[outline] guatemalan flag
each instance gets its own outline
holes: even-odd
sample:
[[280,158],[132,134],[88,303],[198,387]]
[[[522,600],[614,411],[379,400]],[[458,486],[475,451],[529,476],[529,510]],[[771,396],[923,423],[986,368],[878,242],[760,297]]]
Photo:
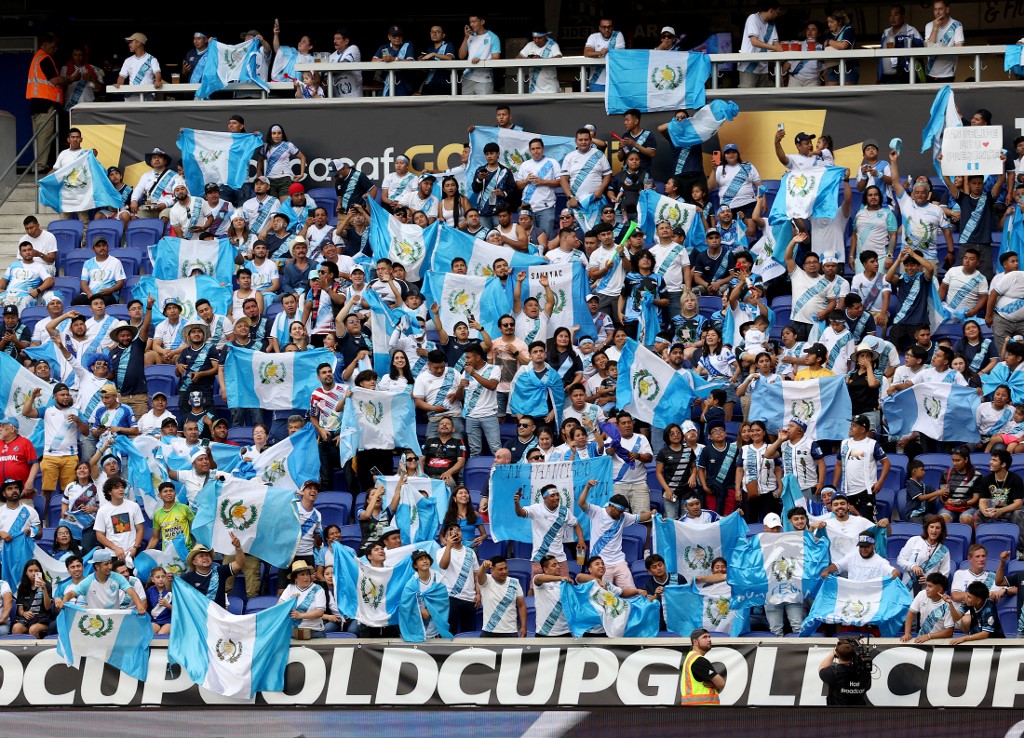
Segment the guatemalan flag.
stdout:
[[27,346],[24,351],[25,355],[33,359],[45,361],[50,366],[51,376],[54,380],[67,384],[69,388],[77,389],[77,377],[73,366],[57,348],[51,339],[38,346]]
[[903,630],[906,615],[912,600],[911,594],[899,578],[888,578],[883,580],[855,581],[831,575],[823,582],[809,613],[802,626],[800,635],[805,637],[813,635],[821,623],[857,626],[876,625],[883,637],[896,637]]
[[236,250],[226,238],[211,240],[189,240],[167,236],[149,248],[150,258],[153,268],[153,278],[160,280],[175,280],[189,277],[196,268],[202,269],[203,274],[215,278],[220,285],[231,285],[234,274]]
[[189,191],[197,195],[204,192],[205,184],[212,183],[226,185],[234,189],[241,188],[246,179],[253,154],[264,142],[258,133],[236,133],[200,130],[186,128],[181,130],[176,143],[182,154],[182,164]]
[[708,141],[717,134],[722,125],[726,122],[734,120],[739,115],[739,107],[736,102],[716,99],[680,122],[674,119],[669,121],[667,130],[673,146],[683,148],[695,146]]
[[[398,509],[395,514],[395,522],[401,533],[403,545],[428,541],[435,538],[437,530],[447,511],[451,494],[447,485],[443,480],[424,477],[407,478],[400,492]],[[384,500],[386,505],[392,498],[401,477],[394,475],[377,477],[377,482],[383,484],[385,488]]]
[[650,239],[654,236],[657,223],[666,220],[675,228],[681,226],[686,232],[686,246],[691,249],[706,250],[705,230],[699,209],[694,205],[659,194],[656,190],[642,190],[639,196],[638,207],[640,226]]
[[938,176],[942,179],[940,164],[938,160],[944,135],[945,128],[961,127],[963,124],[956,107],[953,91],[949,85],[944,85],[936,94],[930,109],[929,119],[922,132],[922,144],[921,153],[925,153],[931,147],[932,153],[933,166]]
[[311,423],[307,423],[302,429],[278,442],[262,452],[252,465],[255,472],[255,481],[282,489],[297,490],[306,481],[310,479],[318,480],[320,468],[319,454],[317,446],[317,434]]
[[749,629],[749,607],[733,608],[730,586],[724,582],[706,586],[699,586],[692,581],[685,585],[671,585],[663,589],[663,599],[666,624],[669,630],[685,635],[700,627],[712,632],[724,633],[732,637],[738,637]]
[[402,305],[392,308],[385,304],[376,291],[371,289],[363,291],[363,299],[369,306],[372,350],[374,371],[380,376],[388,374],[391,367],[391,350],[394,340],[405,335],[417,336],[422,333],[416,313]]
[[521,164],[530,159],[529,141],[540,137],[544,144],[544,155],[560,163],[565,156],[576,148],[574,137],[545,135],[519,130],[514,130],[490,126],[477,126],[470,133],[469,141],[471,149],[466,171],[472,176],[478,168],[485,165],[486,161],[483,150],[486,143],[497,143],[500,149],[499,162],[515,173]]
[[780,183],[780,187],[770,210],[769,221],[773,224],[792,219],[823,218],[829,219],[834,218],[838,210],[838,199],[839,189],[845,174],[845,168],[832,166],[815,168],[799,171],[789,171],[784,174]]
[[842,439],[848,436],[849,420],[852,416],[852,406],[844,377],[827,377],[818,379],[779,382],[772,384],[758,382],[751,395],[750,420],[763,420],[770,429],[782,428],[791,418],[796,418],[807,424],[806,432],[809,437],[825,439]]
[[694,372],[684,369],[681,373],[676,371],[656,354],[632,339],[627,339],[618,363],[618,377],[616,385],[616,404],[635,418],[660,428],[690,418],[690,407],[694,399],[707,397],[719,384],[709,383]]
[[603,626],[608,637],[617,638],[627,637],[644,638],[654,638],[658,635],[660,620],[660,604],[638,595],[630,598],[622,598],[603,588],[594,580],[581,584],[562,583],[560,597],[567,623],[574,637],[578,638],[597,626]]
[[[232,298],[232,289],[229,283],[223,286],[215,277],[204,275],[192,277],[164,280],[148,276],[141,277],[138,283],[132,290],[132,296],[145,303],[151,294],[155,299],[155,307],[162,307],[165,300],[172,297],[178,300],[182,309],[181,318],[186,324],[197,319],[195,303],[200,298],[208,299],[216,315],[226,315],[230,309]],[[155,325],[165,319],[161,310],[154,309],[151,319]]]
[[122,207],[122,197],[109,181],[104,168],[90,149],[39,181],[39,203],[61,213],[74,213],[105,207],[117,209]]
[[22,506],[5,532],[11,536],[11,540],[6,541],[0,549],[0,569],[3,579],[10,587],[12,591],[16,593],[21,580],[23,571],[35,550],[35,546],[29,525],[30,514],[28,508]]
[[588,503],[603,507],[613,494],[612,462],[608,455],[595,459],[537,464],[525,463],[493,466],[490,477],[490,509],[491,533],[493,541],[512,540],[528,543],[532,542],[531,524],[529,519],[515,516],[514,493],[519,492],[523,495],[520,503],[523,507],[541,502],[540,489],[549,484],[558,486],[561,504],[571,506],[585,534],[589,536],[589,518],[575,502],[589,480],[598,481],[588,494]]
[[[557,328],[564,327],[571,330],[573,326],[580,326],[574,335],[577,342],[581,337],[597,338],[593,320],[586,303],[586,296],[590,291],[585,266],[579,262],[527,267],[527,278],[524,282],[521,296],[524,301],[530,296],[536,297],[541,303],[542,309],[545,304],[544,289],[540,282],[541,276],[547,276],[550,288],[555,294],[555,304],[548,322],[548,336],[552,335]],[[506,290],[512,304],[513,277],[510,277]]]
[[[471,316],[480,323],[491,337],[500,335],[498,325],[499,317],[511,312],[512,303],[498,278],[450,273],[436,273],[432,271],[426,274],[426,293],[431,301],[438,305],[441,323],[448,335],[453,335],[455,323],[462,321],[469,324]],[[477,337],[477,331],[471,330],[470,336]]]
[[755,261],[750,272],[761,277],[764,282],[786,275],[787,271],[784,258],[786,247],[792,238],[793,230],[791,222],[787,220],[774,224],[769,224],[764,230],[762,237],[750,247],[750,252]]
[[301,81],[303,75],[295,70],[296,63],[313,62],[313,56],[308,54],[302,54],[294,47],[280,45],[275,55],[270,76],[272,82],[296,82]]
[[[54,589],[60,582],[71,579],[66,566],[63,560],[58,560],[51,556],[43,549],[34,543],[31,557],[40,562],[44,575]],[[63,520],[60,524],[64,524]]]
[[229,533],[233,532],[241,544],[244,551],[278,568],[285,568],[291,563],[301,531],[298,516],[295,508],[293,491],[267,486],[255,480],[245,480],[230,476],[223,480],[208,481],[196,498],[197,511],[191,528],[197,541],[222,554],[235,553]]
[[746,539],[735,549],[729,562],[728,581],[732,590],[732,606],[737,608],[768,604],[801,603],[814,596],[822,581],[819,573],[829,565],[829,543],[826,537],[816,539],[810,531],[778,533],[762,533]]
[[87,657],[97,659],[141,681],[147,680],[150,646],[153,636],[151,620],[148,615],[139,613],[134,609],[87,609],[73,602],[65,604],[57,618],[58,634],[57,652],[68,666],[79,669],[80,658]]
[[367,200],[370,208],[371,218],[369,229],[369,238],[373,253],[374,259],[386,258],[402,264],[406,269],[408,282],[420,281],[430,262],[430,256],[436,243],[439,225],[437,221],[425,228],[412,224],[404,224],[372,200]]
[[520,367],[513,379],[510,386],[508,410],[512,414],[539,417],[546,416],[553,411],[556,426],[560,425],[566,400],[562,379],[558,372],[549,367],[541,378],[530,365]]
[[882,409],[888,425],[890,436],[899,437],[916,431],[934,440],[973,443],[981,441],[974,413],[982,400],[974,388],[938,382],[924,382],[903,390],[885,399],[882,404]]
[[181,666],[194,683],[222,696],[242,700],[252,700],[258,692],[279,692],[283,690],[292,629],[291,612],[296,603],[293,598],[253,615],[233,615],[175,576],[172,587],[173,605],[168,660]]
[[426,608],[439,637],[450,640],[453,636],[448,628],[450,605],[447,588],[441,581],[437,580],[424,590],[420,592],[420,578],[415,574],[403,589],[399,611],[399,624],[402,640],[408,642],[426,642],[426,630],[421,610]]
[[265,92],[269,92],[269,86],[260,77],[257,72],[257,54],[262,53],[260,40],[255,38],[241,43],[232,45],[221,43],[215,38],[210,38],[202,80],[195,94],[195,99],[209,99],[213,93],[225,89],[231,82],[254,83]]
[[1011,72],[1019,76],[1024,76],[1024,65],[1022,65],[1022,50],[1024,50],[1024,45],[1018,44],[1014,44],[1005,46],[1004,59],[1004,71]]
[[1001,385],[1009,386],[1011,393],[1011,402],[1016,405],[1024,402],[1024,372],[1010,370],[1007,364],[999,362],[993,370],[985,374],[980,375],[981,379],[983,394],[988,397]]
[[188,553],[188,548],[182,535],[171,540],[170,545],[167,549],[152,548],[141,551],[134,556],[135,575],[143,582],[149,581],[153,568],[160,566],[170,575],[182,574],[188,571],[185,563]]
[[713,559],[720,556],[729,561],[734,551],[746,537],[747,527],[738,511],[712,523],[692,523],[666,519],[659,515],[654,517],[653,534],[654,552],[664,556],[668,572],[682,574],[687,581],[693,581],[694,577],[711,574]]
[[605,100],[607,114],[621,114],[633,107],[643,112],[672,111],[684,108],[699,108],[706,104],[705,85],[711,74],[711,59],[703,53],[648,50],[615,50],[606,57],[608,77]]
[[441,222],[438,240],[432,256],[432,271],[439,274],[451,272],[451,262],[456,258],[463,258],[467,263],[467,275],[486,277],[494,276],[493,267],[495,260],[504,259],[513,270],[521,269],[532,266],[542,266],[550,263],[541,256],[522,253],[510,247],[491,244],[449,226]]
[[327,362],[333,369],[337,360],[333,352],[327,349],[312,349],[307,351],[282,353],[267,353],[231,346],[224,364],[225,380],[228,391],[228,405],[232,408],[261,408],[267,410],[285,410],[301,408],[308,408],[311,393],[322,386],[317,375],[317,366]]
[[396,620],[404,589],[408,586],[416,586],[410,558],[404,558],[386,567],[373,567],[363,560],[357,559],[353,550],[336,542],[332,546],[334,565],[335,597],[339,612],[346,617],[380,628]]
[[[150,518],[161,504],[157,493],[160,483],[167,479],[166,471],[167,466],[164,454],[167,446],[154,436],[138,436],[131,438],[119,434],[115,439],[112,448],[114,453],[127,460],[123,472],[135,493],[134,501],[142,507]],[[192,468],[189,462],[186,468]]]
[[404,391],[380,391],[353,387],[351,395],[346,399],[341,424],[339,449],[342,464],[353,458],[360,449],[384,449],[407,448],[419,455],[421,451],[416,434],[415,407],[411,395]]
[[5,417],[15,417],[19,422],[19,435],[29,438],[41,458],[44,451],[43,425],[40,418],[27,418],[22,413],[26,399],[34,389],[40,389],[40,394],[33,403],[39,414],[52,401],[52,385],[36,376],[33,372],[20,365],[18,361],[6,353],[0,353],[0,406]]

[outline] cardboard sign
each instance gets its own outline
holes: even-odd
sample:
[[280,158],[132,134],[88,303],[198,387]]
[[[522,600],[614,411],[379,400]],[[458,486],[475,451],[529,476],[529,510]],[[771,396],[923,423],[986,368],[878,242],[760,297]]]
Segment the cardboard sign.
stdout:
[[942,154],[941,171],[944,176],[1001,174],[1006,166],[1000,158],[1002,151],[1003,131],[1002,126],[965,126],[944,128],[941,150]]

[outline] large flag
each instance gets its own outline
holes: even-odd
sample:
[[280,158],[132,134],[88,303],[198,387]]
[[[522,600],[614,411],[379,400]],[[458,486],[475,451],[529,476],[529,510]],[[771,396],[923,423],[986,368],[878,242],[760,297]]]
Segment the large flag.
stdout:
[[395,621],[402,600],[403,592],[407,585],[416,587],[410,556],[403,558],[383,567],[372,567],[364,559],[357,559],[353,550],[336,542],[332,546],[334,566],[335,597],[339,612],[346,617],[363,622],[373,622],[382,620]]
[[635,418],[661,428],[690,418],[690,407],[694,399],[706,397],[719,385],[708,382],[694,372],[687,369],[677,372],[657,355],[632,339],[627,339],[618,362],[618,377],[616,385],[616,404]]
[[0,550],[0,571],[3,579],[10,587],[12,591],[16,593],[21,580],[23,570],[34,553],[35,545],[30,533],[26,531],[30,516],[28,508],[23,506],[19,511],[8,528],[4,531],[10,535],[11,539],[5,542]]
[[973,443],[978,443],[980,439],[975,413],[981,399],[974,388],[938,382],[924,382],[903,390],[885,399],[882,404],[882,409],[887,422],[890,436],[900,437],[916,431],[934,440]]
[[69,388],[77,390],[77,376],[72,365],[57,348],[55,343],[50,339],[40,345],[25,347],[24,354],[32,359],[45,361],[49,365],[52,379],[66,384]]
[[541,417],[553,412],[555,426],[560,426],[566,399],[562,378],[555,370],[549,368],[542,377],[538,377],[536,371],[531,367],[521,367],[513,379],[510,388],[508,409],[511,414]]
[[770,223],[775,224],[785,220],[813,218],[834,218],[838,210],[838,193],[846,170],[841,167],[832,166],[815,168],[799,171],[789,171],[783,175],[778,193],[772,205],[769,216]]
[[774,430],[784,426],[792,418],[797,418],[807,424],[806,432],[811,438],[830,439],[842,439],[848,436],[849,420],[852,416],[852,405],[844,377],[827,377],[818,379],[779,382],[772,384],[758,382],[751,395],[750,420],[763,420],[769,428]]
[[103,207],[118,209],[122,207],[123,201],[121,196],[109,181],[105,169],[90,149],[39,181],[39,203],[61,213],[81,212]]
[[692,523],[666,519],[659,515],[653,518],[654,552],[663,556],[669,572],[682,574],[687,581],[693,581],[694,577],[711,574],[713,560],[720,556],[730,561],[734,551],[746,537],[747,527],[738,511],[712,523]]
[[[34,543],[31,557],[39,562],[45,576],[50,583],[52,588],[56,587],[58,583],[70,579],[65,562],[64,561],[56,559],[50,555],[43,549]],[[62,521],[59,525],[67,524]]]
[[68,666],[78,668],[79,659],[85,657],[95,658],[141,681],[145,681],[148,670],[149,654],[153,633],[150,616],[138,613],[135,609],[87,609],[73,602],[65,604],[57,618],[58,634],[57,652]]
[[[150,518],[161,504],[157,493],[160,483],[168,478],[166,473],[167,461],[164,454],[170,450],[159,438],[152,436],[138,436],[131,438],[119,434],[115,439],[112,451],[127,460],[122,472],[130,483],[135,496],[134,501],[142,507]],[[190,461],[185,468],[191,468]]]
[[456,258],[463,258],[467,263],[467,274],[484,278],[494,276],[493,265],[496,260],[504,259],[513,270],[534,266],[542,266],[550,263],[540,255],[525,254],[510,247],[491,244],[442,223],[440,229],[436,248],[433,253],[431,270],[437,274],[451,272],[451,262]]
[[257,72],[257,54],[262,53],[260,39],[255,38],[233,45],[221,43],[215,38],[210,38],[201,83],[195,94],[195,99],[209,99],[213,93],[224,89],[232,82],[252,83],[269,93],[269,85],[261,79]]
[[[231,307],[232,297],[231,284],[223,285],[214,277],[206,275],[199,276],[167,280],[156,279],[151,276],[143,276],[132,291],[132,296],[145,304],[150,295],[155,296],[155,307],[162,307],[166,299],[173,298],[178,300],[182,309],[181,318],[186,324],[197,320],[195,302],[202,297],[208,300],[215,314],[226,315]],[[165,319],[160,309],[154,309],[151,319],[155,325]]]
[[181,130],[176,143],[181,153],[185,179],[190,192],[196,195],[203,193],[207,183],[225,184],[234,189],[241,188],[247,177],[250,161],[254,153],[264,142],[258,133],[234,133],[186,128]]
[[605,96],[606,112],[610,114],[621,114],[633,107],[643,112],[670,111],[686,108],[699,108],[706,104],[705,85],[710,76],[712,67],[708,55],[697,52],[639,50],[615,50],[606,57],[608,83]]
[[228,391],[228,405],[232,408],[260,408],[272,410],[308,409],[312,392],[322,386],[317,375],[317,367],[325,362],[333,368],[337,360],[335,354],[327,349],[313,349],[301,352],[267,353],[231,346],[224,364],[225,380]]
[[222,696],[244,700],[252,700],[258,691],[279,692],[283,690],[292,628],[291,612],[295,605],[294,598],[252,615],[233,615],[175,576],[172,591],[173,600],[171,634],[168,652],[168,662],[180,664],[194,683]]
[[20,365],[18,361],[6,353],[0,353],[0,409],[3,413],[3,417],[15,417],[19,422],[19,435],[29,439],[37,451],[37,455],[41,457],[44,451],[44,440],[43,425],[40,418],[27,418],[22,413],[26,399],[34,389],[40,389],[40,394],[33,403],[40,416],[43,410],[52,400],[52,385],[36,376],[33,372]]
[[922,144],[921,153],[925,153],[931,147],[933,165],[937,175],[942,180],[941,168],[938,157],[941,152],[941,147],[945,129],[953,127],[961,127],[963,123],[957,110],[952,89],[949,85],[944,85],[936,94],[930,109],[929,119],[922,132]]
[[483,149],[487,143],[497,143],[501,151],[499,161],[514,173],[518,171],[519,166],[531,158],[529,150],[529,141],[535,138],[541,138],[545,148],[544,155],[560,163],[565,156],[576,148],[574,137],[545,135],[520,130],[483,126],[476,126],[470,133],[469,141],[471,149],[466,171],[472,177],[478,168],[485,165],[486,161]]
[[829,543],[826,537],[818,539],[809,531],[802,532],[762,533],[744,540],[734,551],[729,563],[728,580],[732,590],[732,605],[736,608],[767,604],[801,603],[815,594],[822,580],[819,573],[829,565]]
[[268,449],[264,450],[252,465],[255,472],[255,481],[286,490],[297,490],[307,479],[319,480],[320,464],[316,432],[311,423],[307,423],[302,429],[278,442]]
[[532,542],[530,519],[516,517],[514,499],[515,492],[521,492],[521,507],[541,503],[540,490],[551,483],[558,487],[561,505],[571,506],[585,533],[589,537],[589,518],[575,502],[588,480],[594,480],[598,483],[588,493],[588,503],[599,506],[605,505],[613,493],[612,463],[609,456],[595,459],[537,464],[524,463],[493,466],[490,477],[490,517],[492,538],[496,541],[512,540],[527,543]]
[[750,247],[750,252],[755,261],[751,270],[753,274],[760,276],[764,282],[783,276],[787,273],[784,258],[785,249],[792,237],[792,226],[789,221],[767,226],[761,238]]
[[430,262],[430,257],[437,239],[439,225],[437,221],[425,228],[412,224],[404,224],[372,200],[368,200],[371,217],[369,229],[369,239],[373,252],[374,259],[388,258],[405,266],[408,281],[417,282],[421,280]]
[[[524,301],[530,296],[536,297],[540,302],[542,310],[546,304],[545,291],[539,280],[543,276],[547,276],[550,288],[555,293],[555,304],[548,322],[548,336],[552,335],[557,328],[564,327],[571,330],[575,326],[580,326],[574,335],[577,342],[581,337],[597,338],[593,320],[586,303],[586,296],[590,291],[585,265],[576,261],[570,264],[563,263],[540,266],[530,266],[527,270],[528,277],[523,283],[521,297]],[[510,277],[507,293],[511,299],[514,277]]]
[[[405,484],[400,493],[398,509],[395,514],[395,522],[401,533],[402,540],[404,545],[432,540],[447,511],[451,494],[447,484],[442,480],[425,477],[406,478]],[[394,475],[377,477],[377,482],[383,484],[385,488],[384,502],[385,506],[392,498],[401,477]]]
[[426,642],[426,630],[421,610],[426,609],[441,638],[449,639],[453,637],[448,628],[449,612],[450,603],[447,588],[438,580],[421,592],[419,588],[419,578],[415,575],[404,588],[399,609],[399,625],[403,642]]
[[681,121],[673,119],[668,122],[668,133],[673,145],[682,148],[692,147],[708,141],[717,134],[722,125],[727,121],[733,121],[739,113],[739,106],[734,102],[719,99],[715,99],[692,115]]
[[[724,315],[722,323],[722,330],[723,342],[732,346],[740,346],[743,339],[741,331],[743,324],[754,319],[754,314],[746,308],[754,307],[741,301],[736,308],[729,306],[723,307],[722,311]],[[770,333],[775,323],[775,312],[768,306],[763,298],[761,302],[767,309],[767,316],[769,323],[768,333]]]
[[1024,45],[1018,44],[1014,44],[1005,46],[1004,57],[1004,71],[1013,73],[1018,76],[1024,76],[1024,65],[1022,65],[1022,50],[1024,50]]
[[404,334],[414,336],[422,334],[416,313],[402,304],[393,308],[385,304],[376,291],[370,289],[363,292],[363,299],[369,306],[372,350],[374,371],[382,377],[390,372],[391,364],[391,351],[393,343]]
[[877,625],[883,637],[896,637],[903,630],[906,615],[912,600],[911,594],[899,578],[887,578],[883,580],[855,581],[831,575],[824,581],[801,628],[801,636],[812,636],[821,623],[855,626]]
[[[438,273],[431,271],[426,274],[426,296],[439,307],[439,316],[446,333],[453,335],[455,324],[460,321],[469,323],[471,317],[479,322],[491,337],[499,336],[498,321],[502,315],[511,313],[512,304],[498,277],[463,275],[450,272]],[[469,335],[476,336],[475,329]]]
[[617,596],[592,580],[582,584],[562,583],[560,598],[567,623],[574,637],[578,638],[597,626],[603,626],[608,637],[617,638],[627,637],[644,638],[653,638],[657,636],[660,623],[660,604],[638,595],[627,599]]
[[666,624],[669,630],[685,636],[697,628],[704,628],[712,632],[724,633],[733,637],[738,637],[748,630],[750,609],[746,607],[733,608],[730,587],[724,584],[713,585],[709,587],[699,587],[693,581],[686,585],[673,585],[663,588],[663,599]]
[[171,540],[171,545],[166,549],[152,548],[141,551],[134,556],[135,574],[142,582],[148,582],[153,569],[160,566],[171,576],[184,573],[188,570],[185,564],[188,553],[188,549],[182,535]]
[[163,238],[148,249],[153,267],[152,276],[158,280],[175,280],[189,277],[196,268],[202,269],[202,274],[214,277],[220,285],[231,285],[235,267],[234,260],[237,252],[228,239],[224,238],[213,240],[188,240],[169,236]]
[[686,246],[691,250],[695,249],[704,250],[706,246],[704,225],[699,209],[694,205],[659,194],[656,190],[642,190],[639,196],[638,207],[640,226],[649,237],[653,237],[658,222],[666,220],[674,227],[681,226],[686,232]]
[[405,391],[381,391],[352,387],[352,393],[346,400],[341,422],[339,450],[342,465],[353,458],[360,449],[384,449],[407,448],[419,455],[421,451],[416,433],[415,407],[411,395]]
[[196,498],[197,512],[192,524],[192,532],[197,541],[222,554],[235,553],[230,534],[234,533],[245,552],[278,568],[286,568],[292,561],[301,532],[293,491],[267,486],[255,480],[245,480],[230,476],[223,480],[208,481]]

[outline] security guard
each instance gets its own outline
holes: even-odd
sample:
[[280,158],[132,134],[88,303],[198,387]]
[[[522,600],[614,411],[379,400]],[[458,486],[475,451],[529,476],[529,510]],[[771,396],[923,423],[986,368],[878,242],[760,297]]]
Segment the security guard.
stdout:
[[680,685],[680,702],[681,706],[700,705],[720,705],[719,695],[725,687],[725,678],[718,673],[706,656],[712,646],[710,634],[706,629],[700,628],[693,631],[690,636],[691,648],[683,663]]
[[79,79],[79,73],[67,78],[59,75],[58,68],[53,57],[57,49],[57,37],[50,32],[40,37],[39,48],[33,57],[29,70],[26,91],[32,123],[33,133],[38,135],[36,150],[40,153],[39,167],[41,171],[48,171],[54,160],[53,142],[57,134],[57,122],[55,117],[48,117],[52,111],[58,110],[63,100],[65,85]]

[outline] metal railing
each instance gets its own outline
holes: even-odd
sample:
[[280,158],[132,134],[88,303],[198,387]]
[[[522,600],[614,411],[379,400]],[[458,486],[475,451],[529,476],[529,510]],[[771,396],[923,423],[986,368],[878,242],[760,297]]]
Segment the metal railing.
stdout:
[[[31,138],[15,156],[5,170],[0,175],[0,183],[6,183],[7,178],[16,168],[21,157],[32,147],[34,155],[32,160],[22,173],[18,175],[10,189],[0,193],[0,208],[8,201],[22,181],[31,170],[33,174],[35,188],[38,193],[39,175],[38,161],[45,152],[46,147],[41,151],[38,146],[40,133],[46,128],[44,127],[33,133]],[[46,121],[47,127],[52,120],[54,127],[54,136],[52,144],[55,158],[59,152],[59,137],[57,129],[57,120],[58,112],[55,108],[48,115]],[[34,200],[35,213],[39,214],[40,210],[38,196]]]
[[[464,60],[336,63],[318,61],[294,65],[297,72],[310,71],[327,75],[327,97],[334,97],[334,73],[381,72],[386,75],[389,96],[395,96],[395,75],[404,72],[439,70],[450,72],[451,94],[457,95],[460,74],[468,69],[515,70],[516,95],[528,94],[528,75],[532,69],[567,68],[578,70],[574,80],[578,85],[577,93],[588,93],[588,79],[593,68],[605,65],[605,59],[575,56],[551,59],[516,59],[482,60],[473,66]],[[712,66],[710,89],[717,89],[722,73],[720,66],[751,62],[770,64],[776,87],[782,87],[781,67],[784,63],[806,60],[839,62],[839,87],[847,86],[848,62],[888,58],[947,57],[972,59],[971,68],[976,82],[982,82],[982,72],[989,67],[983,65],[983,56],[1004,56],[1005,45],[911,48],[868,48],[847,50],[795,51],[717,54],[710,55]],[[159,89],[149,85],[106,86],[109,95],[128,95],[153,92],[177,93],[197,91],[198,84],[164,84]],[[229,83],[227,91],[259,90],[264,98],[267,94],[254,84]],[[271,91],[291,91],[295,87],[290,83],[270,82]],[[908,83],[916,84],[915,64],[909,64]],[[813,88],[821,92],[831,88]]]

